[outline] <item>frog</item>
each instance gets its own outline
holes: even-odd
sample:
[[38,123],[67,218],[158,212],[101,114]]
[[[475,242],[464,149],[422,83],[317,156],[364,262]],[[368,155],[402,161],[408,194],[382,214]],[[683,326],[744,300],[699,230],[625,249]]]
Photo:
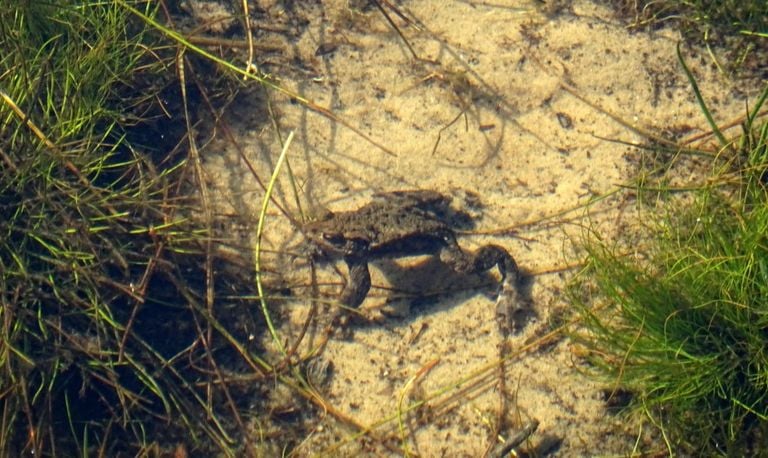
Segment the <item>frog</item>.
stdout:
[[435,190],[401,190],[377,193],[370,202],[355,210],[338,212],[327,212],[319,219],[306,223],[302,230],[309,240],[315,254],[328,259],[342,259],[348,267],[348,277],[339,296],[339,303],[351,309],[356,309],[362,304],[371,287],[369,265],[372,261],[420,255],[437,255],[441,261],[460,274],[481,274],[496,266],[501,277],[500,288],[496,303],[496,317],[500,331],[505,335],[520,329],[520,319],[524,314],[524,304],[519,295],[517,284],[520,278],[520,272],[516,262],[506,249],[496,244],[487,244],[471,252],[462,249],[456,239],[460,225],[457,221],[457,215],[469,216],[465,213],[454,211],[451,206],[452,198]]

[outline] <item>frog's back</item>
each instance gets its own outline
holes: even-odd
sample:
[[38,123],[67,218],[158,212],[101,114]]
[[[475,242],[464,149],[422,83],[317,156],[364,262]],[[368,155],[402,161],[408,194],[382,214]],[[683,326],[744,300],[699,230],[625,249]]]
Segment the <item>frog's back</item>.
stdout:
[[373,258],[434,252],[454,235],[450,215],[450,198],[435,191],[396,191],[375,195],[373,200],[357,210],[336,213],[323,220],[305,225],[305,231],[328,252],[337,252],[349,256],[349,241],[354,241],[353,246],[366,246],[365,251],[356,254],[368,256]]
[[368,235],[373,239],[404,236],[412,232],[420,232],[432,230],[442,227],[448,227],[448,223],[434,213],[414,206],[404,206],[392,205],[387,202],[374,201],[354,211],[342,212],[334,214],[335,225],[346,230],[358,232]]

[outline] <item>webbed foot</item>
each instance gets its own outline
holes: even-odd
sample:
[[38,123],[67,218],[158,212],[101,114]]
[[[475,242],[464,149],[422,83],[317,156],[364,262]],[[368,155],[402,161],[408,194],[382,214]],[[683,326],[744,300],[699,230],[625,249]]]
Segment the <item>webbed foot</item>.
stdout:
[[522,298],[518,288],[519,270],[513,257],[502,247],[491,244],[483,246],[471,254],[464,253],[453,239],[448,239],[446,245],[440,254],[441,260],[452,266],[457,272],[468,273],[481,273],[497,266],[502,277],[501,286],[496,303],[496,318],[501,333],[505,336],[518,331],[523,327],[530,310],[527,302]]
[[504,337],[518,332],[524,327],[531,312],[528,302],[522,297],[519,291],[518,278],[518,272],[506,276],[502,281],[495,308],[495,313],[498,326],[501,333]]

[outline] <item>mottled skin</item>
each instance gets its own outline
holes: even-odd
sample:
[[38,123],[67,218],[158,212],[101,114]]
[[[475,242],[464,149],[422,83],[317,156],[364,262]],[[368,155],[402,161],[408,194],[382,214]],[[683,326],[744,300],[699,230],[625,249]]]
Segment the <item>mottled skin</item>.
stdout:
[[505,334],[516,327],[515,316],[520,307],[516,287],[518,269],[514,260],[504,248],[496,245],[485,245],[473,253],[464,252],[459,246],[449,216],[451,198],[435,191],[415,190],[383,193],[375,195],[373,201],[354,211],[332,213],[320,220],[304,225],[304,232],[321,254],[334,258],[342,258],[349,268],[349,279],[341,292],[340,301],[347,307],[356,308],[363,302],[371,286],[368,264],[371,260],[426,254],[435,254],[457,272],[465,274],[482,273],[497,265],[502,277],[502,287],[497,303],[497,316],[501,330]]

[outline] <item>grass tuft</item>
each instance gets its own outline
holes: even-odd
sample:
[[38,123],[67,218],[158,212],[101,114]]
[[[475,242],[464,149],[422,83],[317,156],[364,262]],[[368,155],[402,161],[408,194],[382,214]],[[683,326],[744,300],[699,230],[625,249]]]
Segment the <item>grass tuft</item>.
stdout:
[[730,143],[738,146],[735,156],[717,158],[709,170],[718,170],[706,186],[681,197],[658,200],[655,208],[650,208],[650,222],[641,230],[645,243],[630,250],[624,245],[611,246],[591,236],[586,238],[587,266],[571,289],[571,296],[586,326],[573,337],[590,350],[590,359],[596,369],[610,380],[615,389],[627,389],[635,394],[634,406],[646,411],[671,439],[672,452],[681,447],[702,452],[744,456],[768,449],[768,262],[768,123],[757,117],[768,92],[767,88],[745,120],[741,137]]
[[[202,248],[212,235],[188,216],[199,210],[197,198],[178,194],[190,181],[186,161],[165,150],[161,160],[131,142],[133,125],[142,123],[166,85],[168,65],[172,60],[134,14],[138,9],[147,17],[154,17],[154,2],[61,1],[57,3],[12,1],[0,10],[0,234],[0,450],[9,456],[108,456],[166,451],[177,440],[187,449],[210,452],[212,448],[230,457],[236,453],[235,431],[243,432],[242,421],[235,427],[219,418],[222,412],[237,413],[228,389],[213,354],[257,366],[247,349],[225,343],[224,317],[213,317],[205,293],[207,273],[202,266],[214,256]],[[232,284],[226,293],[236,297],[243,279],[221,275],[216,280]],[[220,383],[197,384],[202,372],[208,381],[215,372]]]

